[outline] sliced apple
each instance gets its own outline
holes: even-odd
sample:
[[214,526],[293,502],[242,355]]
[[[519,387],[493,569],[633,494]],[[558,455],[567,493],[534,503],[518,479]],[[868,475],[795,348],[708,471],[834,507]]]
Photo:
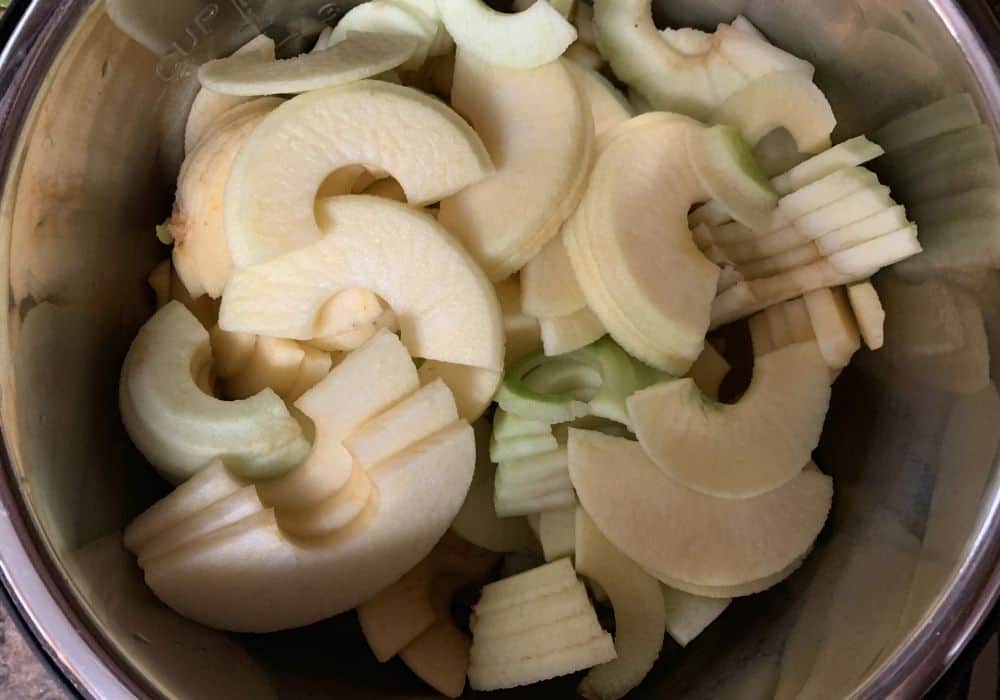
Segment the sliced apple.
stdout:
[[[679,581],[715,587],[748,583],[782,571],[802,558],[823,526],[832,502],[832,480],[815,470],[806,469],[779,488],[749,499],[714,498],[688,489],[667,477],[646,455],[638,443],[589,431],[571,430],[569,440],[571,478],[582,505],[604,535],[626,555],[660,580]],[[648,537],[649,532],[660,533],[656,538]]]
[[823,92],[813,83],[810,75],[798,70],[773,71],[754,79],[730,95],[713,113],[713,122],[737,126],[746,142],[753,147],[774,129],[785,128],[792,135],[799,152],[809,154],[817,153],[830,147],[830,135],[836,125],[836,118]]
[[439,101],[416,90],[381,81],[361,81],[351,85],[310,92],[288,101],[261,123],[235,160],[226,194],[225,213],[227,237],[236,267],[262,262],[323,238],[314,211],[314,196],[327,175],[345,166],[360,164],[388,173],[398,181],[415,207],[435,202],[480,180],[494,172],[489,156],[476,133],[456,114]]
[[815,340],[815,332],[813,328],[808,309],[803,298],[791,300],[780,305],[788,329],[789,343],[800,343]]
[[224,329],[308,340],[314,336],[317,316],[328,299],[346,288],[360,287],[374,291],[390,306],[399,322],[402,338],[413,356],[500,371],[503,366],[503,335],[496,293],[473,260],[431,216],[410,207],[381,198],[357,195],[331,198],[321,205],[331,236],[270,262],[236,271],[228,286],[220,315],[220,324]]
[[782,253],[741,265],[741,271],[747,280],[773,276],[781,273],[810,263],[820,259],[821,255],[816,244],[808,240],[806,243]]
[[918,238],[918,231],[914,224],[903,229],[829,255],[827,259],[834,270],[845,276],[863,279],[867,272],[905,260],[921,253],[923,248]]
[[638,392],[627,401],[633,427],[643,448],[668,476],[688,488],[717,497],[746,498],[766,493],[795,478],[809,459],[819,440],[830,399],[830,377],[826,362],[816,343],[801,343],[777,350],[757,359],[751,385],[740,401],[731,405],[708,403],[692,379],[669,381]]
[[598,44],[619,78],[638,90],[659,110],[685,113],[698,118],[707,118],[730,95],[755,78],[775,71],[794,70],[812,77],[813,67],[757,37],[721,24],[712,35],[687,33],[662,36],[653,23],[650,0],[595,0],[594,19]]
[[830,174],[798,189],[782,197],[777,205],[793,220],[815,211],[825,206],[838,201],[861,190],[879,185],[877,177],[872,171],[860,166],[838,169]]
[[544,0],[538,0],[525,10],[514,14],[502,13],[494,10],[480,0],[437,0],[443,22],[461,52],[472,52],[481,60],[494,65],[523,70],[536,68],[557,60],[577,37],[577,32],[561,13]]
[[261,633],[305,625],[353,608],[394,582],[426,556],[446,530],[465,497],[473,472],[476,451],[471,427],[460,421],[384,464],[370,474],[378,493],[376,510],[333,538],[302,547],[284,536],[270,509],[156,559],[145,571],[147,582],[161,600],[184,616],[213,628]]
[[[725,251],[725,255],[736,265],[748,263],[783,254],[810,242],[791,225],[768,234],[748,240],[743,240],[733,243],[719,243],[720,247]],[[733,227],[732,223],[719,228],[727,230]]]
[[400,659],[423,681],[446,697],[457,698],[461,696],[464,690],[469,662],[470,640],[453,624],[439,621],[400,651]]
[[595,136],[599,137],[619,124],[635,116],[634,109],[622,93],[595,68],[588,69],[578,63],[566,65],[577,81],[590,105],[595,127]]
[[220,459],[235,473],[247,478],[264,478],[281,474],[299,462],[309,449],[301,428],[275,393],[266,390],[249,399],[233,402],[221,401],[207,394],[195,384],[194,374],[212,362],[208,332],[180,302],[171,302],[152,317],[140,330],[127,355],[122,369],[119,398],[123,421],[132,440],[149,461],[167,478],[175,483],[183,481],[214,459]]
[[414,40],[415,45],[407,59],[384,70],[399,67],[408,70],[417,70],[423,65],[437,36],[439,22],[411,4],[386,0],[374,0],[354,6],[336,23],[326,49],[332,49],[351,38],[355,34],[401,36]]
[[537,514],[537,536],[542,547],[545,560],[549,562],[573,555],[576,547],[576,519],[577,505],[566,508],[546,511]]
[[662,585],[662,598],[665,611],[666,630],[675,641],[683,647],[687,645],[698,636],[715,620],[724,612],[731,602],[731,598],[708,598],[694,595]]
[[344,85],[375,76],[401,65],[413,56],[419,47],[419,42],[411,36],[357,33],[318,52],[301,54],[293,58],[276,61],[264,55],[244,54],[207,62],[200,67],[198,75],[203,87],[221,94],[243,96],[293,94]]
[[784,347],[792,343],[791,335],[791,331],[781,305],[769,307],[763,313],[767,321],[770,332],[770,336],[776,348]]
[[771,575],[739,584],[724,586],[708,586],[695,584],[661,575],[657,577],[665,584],[674,589],[702,598],[729,599],[757,594],[769,589],[784,581],[797,571],[803,564],[809,553],[808,550],[803,556],[795,560],[786,567]]
[[857,324],[844,288],[814,290],[803,296],[820,351],[831,369],[840,370],[849,363],[855,352],[860,349],[861,340]]
[[584,615],[593,608],[583,581],[575,580],[559,591],[553,591],[528,601],[483,612],[477,606],[471,622],[477,637],[483,640],[500,639],[541,627],[551,623]]
[[287,400],[294,402],[303,394],[317,384],[330,373],[333,365],[333,357],[327,352],[307,346],[303,346],[304,356],[297,375],[287,395]]
[[520,275],[521,305],[525,312],[538,318],[551,318],[570,315],[586,307],[586,300],[575,276],[562,236],[556,236],[547,243],[538,254],[526,264]]
[[596,341],[605,335],[607,331],[598,317],[587,307],[568,315],[554,318],[544,318],[539,321],[543,347],[546,355],[551,356],[569,353],[584,347]]
[[323,538],[343,530],[362,517],[367,510],[377,507],[377,495],[365,469],[355,464],[346,483],[330,496],[314,504],[298,508],[275,508],[275,515],[279,528],[290,535],[301,538]]
[[884,334],[885,312],[877,292],[871,282],[865,282],[847,286],[847,293],[851,308],[857,321],[858,327],[867,347],[872,350],[876,350],[882,347],[884,343]]
[[786,172],[772,178],[771,183],[774,189],[782,196],[789,194],[841,169],[857,166],[876,158],[884,153],[884,149],[864,136],[858,136],[841,143],[797,165]]
[[442,379],[451,391],[458,409],[459,416],[468,421],[475,421],[487,410],[502,380],[502,373],[492,370],[464,365],[431,361],[425,361],[419,368],[418,373],[422,384],[428,384],[438,379]]
[[606,64],[606,62],[599,52],[577,40],[566,49],[563,57],[569,62],[585,70],[598,71],[602,69]]
[[[213,123],[224,113],[247,100],[243,97],[219,94],[203,87],[194,98],[188,117],[185,129],[185,153],[191,153],[205,134],[213,127]],[[235,51],[233,55],[259,55],[262,59],[271,61],[275,60],[275,41],[266,35],[260,34]]]
[[539,253],[544,245],[557,235],[562,224],[575,209],[584,188],[591,158],[594,128],[588,105],[565,63],[556,61],[531,70],[518,70],[490,65],[462,48],[456,56],[452,102],[456,109],[468,119],[483,139],[497,169],[496,174],[443,200],[438,220],[464,243],[492,280],[502,280],[518,270]]
[[297,341],[260,335],[254,344],[254,349],[248,363],[242,370],[223,381],[223,393],[227,398],[242,399],[253,395],[268,387],[281,397],[287,396],[298,378],[305,355],[305,350]]
[[582,696],[599,700],[617,700],[625,696],[643,680],[659,656],[663,642],[666,619],[660,583],[650,576],[609,542],[582,509],[576,509],[576,570],[597,583],[608,595],[615,617],[615,647],[617,658],[590,671],[581,683],[579,691]]
[[381,592],[375,597],[359,606],[357,610],[359,621],[369,647],[380,662],[388,661],[433,624],[436,618],[428,593],[434,574],[432,563],[425,559],[395,583]]

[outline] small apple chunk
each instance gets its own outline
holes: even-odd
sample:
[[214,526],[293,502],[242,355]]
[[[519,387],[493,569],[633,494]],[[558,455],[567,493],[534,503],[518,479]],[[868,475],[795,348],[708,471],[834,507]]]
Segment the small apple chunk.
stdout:
[[212,363],[208,332],[181,303],[171,302],[152,317],[140,330],[132,344],[122,368],[119,396],[120,408],[127,431],[138,448],[165,477],[175,483],[183,481],[214,459],[220,459],[239,476],[255,479],[278,476],[297,464],[309,450],[300,426],[274,392],[267,390],[242,401],[222,401],[205,393],[195,382],[194,375]]

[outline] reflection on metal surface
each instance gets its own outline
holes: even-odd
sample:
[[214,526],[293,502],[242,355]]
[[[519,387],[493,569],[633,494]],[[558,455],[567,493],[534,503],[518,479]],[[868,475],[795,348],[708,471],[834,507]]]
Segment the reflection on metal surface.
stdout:
[[[10,177],[0,209],[0,228],[10,289],[2,354],[4,436],[29,509],[72,582],[128,672],[170,695],[209,694],[222,683],[250,695],[293,697],[322,693],[355,698],[420,693],[416,684],[371,660],[351,618],[345,617],[304,630],[257,638],[225,637],[193,628],[150,601],[110,539],[72,557],[72,550],[119,527],[153,496],[157,484],[121,432],[114,397],[119,363],[136,328],[152,308],[144,280],[162,251],[152,229],[168,213],[195,64],[232,49],[263,28],[284,43],[286,53],[353,4],[353,0],[239,0],[201,1],[107,0],[114,22],[96,5],[61,52],[27,125],[17,134],[18,119],[0,125],[0,154],[11,150],[17,135],[26,146],[16,162],[0,163],[0,177]],[[665,649],[663,662],[635,695],[701,698],[770,697],[778,687],[848,691],[867,682],[860,698],[920,693],[955,655],[991,595],[989,576],[998,554],[996,514],[1000,499],[995,463],[1000,408],[995,388],[1000,327],[1000,273],[967,254],[961,261],[900,275],[890,270],[875,281],[889,312],[885,351],[865,355],[840,378],[818,462],[836,477],[837,494],[832,529],[799,575],[765,595],[741,601],[687,649]],[[774,41],[817,64],[817,77],[840,117],[836,140],[871,130],[945,95],[968,90],[988,126],[973,137],[980,163],[996,164],[993,142],[1000,87],[981,47],[953,4],[946,2],[763,0],[674,0],[658,4],[663,21],[708,26],[744,12]],[[946,249],[949,232],[968,226],[967,208],[983,246],[996,240],[996,181],[976,181],[979,194],[940,190],[909,170],[918,165],[898,157],[897,188],[918,222]],[[113,696],[107,677],[79,664],[84,643],[66,621],[38,619],[65,666]],[[3,521],[4,562],[29,570],[35,544]],[[192,643],[211,649],[209,674],[190,673]],[[45,594],[40,575],[15,579],[29,603]],[[573,686],[558,684],[524,692],[527,697],[549,697]],[[948,165],[954,183],[966,172],[961,162]],[[965,199],[930,202],[927,192]]]

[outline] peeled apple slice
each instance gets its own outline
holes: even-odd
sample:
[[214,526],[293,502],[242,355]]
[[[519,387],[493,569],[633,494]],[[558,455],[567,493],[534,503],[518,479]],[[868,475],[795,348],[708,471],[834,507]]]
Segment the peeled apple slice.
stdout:
[[642,93],[656,109],[685,113],[697,118],[707,118],[730,95],[754,78],[779,70],[796,70],[811,78],[812,66],[758,38],[723,24],[695,44],[682,45],[679,40],[669,41],[656,29],[652,19],[651,0],[595,0],[594,19],[598,45],[619,78]]
[[727,498],[747,498],[768,492],[795,478],[809,459],[819,440],[830,399],[830,378],[826,363],[815,343],[801,343],[776,350],[756,359],[752,384],[738,403],[729,405],[707,402],[692,378],[669,381],[638,392],[627,401],[634,429],[644,450],[671,478],[688,488],[710,495]]
[[606,334],[606,330],[598,317],[587,307],[568,315],[554,318],[544,318],[539,320],[544,351],[547,356],[554,356],[572,352],[588,345],[596,341]]
[[[200,140],[212,127],[214,122],[226,111],[246,101],[243,97],[219,94],[203,87],[194,98],[188,117],[185,129],[185,152],[190,153],[197,145]],[[273,61],[275,57],[275,42],[269,37],[262,33],[235,51],[233,55],[259,55],[263,60]]]
[[515,607],[574,587],[579,583],[572,565],[569,559],[562,559],[495,582],[483,587],[479,600],[474,608],[474,621],[488,613]]
[[782,196],[789,194],[841,169],[857,166],[876,158],[884,153],[884,149],[864,136],[859,136],[843,142],[819,154],[812,157],[771,180],[772,187]]
[[637,686],[648,673],[659,656],[663,642],[666,620],[661,584],[613,546],[597,528],[583,509],[577,509],[575,559],[577,571],[597,583],[608,595],[615,617],[615,634],[614,641],[617,659],[592,669],[582,681],[579,690],[582,697],[598,700],[618,700]]
[[538,0],[524,11],[511,14],[495,11],[480,0],[438,0],[441,16],[447,30],[462,52],[472,52],[481,60],[493,65],[523,70],[535,68],[556,61],[577,37],[577,31],[554,7],[544,0]]
[[237,268],[265,261],[323,238],[314,209],[315,194],[328,175],[344,166],[361,164],[387,173],[401,184],[411,205],[419,206],[438,201],[493,173],[490,157],[476,133],[455,113],[439,101],[416,90],[381,81],[361,81],[353,84],[305,93],[285,103],[258,126],[235,160],[225,195],[226,236]]
[[199,78],[203,87],[221,94],[246,96],[302,93],[346,84],[372,77],[401,65],[413,56],[419,46],[419,41],[409,36],[358,33],[350,36],[324,50],[277,61],[264,56],[251,54],[237,55],[204,63],[199,70]]
[[526,71],[490,65],[461,47],[456,56],[452,102],[456,110],[469,120],[483,140],[496,167],[495,174],[441,201],[439,221],[462,241],[493,281],[502,280],[519,270],[559,233],[559,228],[576,207],[585,185],[593,147],[593,120],[584,97],[564,62],[557,61]]
[[410,56],[405,61],[389,67],[384,70],[399,66],[408,70],[418,70],[426,60],[432,44],[436,38],[438,23],[434,20],[418,10],[414,11],[401,2],[392,2],[384,0],[374,0],[352,7],[337,23],[330,37],[327,50],[336,49],[337,45],[352,39],[353,35],[360,33],[362,38],[373,35],[407,37],[415,42]]
[[536,518],[537,524],[532,526],[542,547],[545,560],[549,562],[573,555],[576,544],[576,513],[578,509],[575,505],[564,509],[544,511],[531,517]]
[[903,206],[899,205],[884,209],[873,215],[826,233],[814,240],[822,255],[826,256],[889,234],[909,226],[910,222]]
[[495,394],[501,383],[503,376],[502,372],[465,365],[427,360],[420,366],[418,373],[422,384],[429,384],[438,379],[442,380],[450,389],[458,409],[459,416],[467,421],[473,422],[482,416],[491,403]]
[[771,575],[740,584],[724,586],[709,586],[694,584],[662,575],[658,576],[664,584],[679,591],[703,598],[718,599],[729,599],[757,594],[773,587],[787,579],[801,567],[809,553],[809,550],[803,556],[795,560],[786,567]]
[[877,292],[870,282],[864,282],[847,287],[848,298],[862,336],[867,347],[872,350],[876,350],[882,347],[884,343],[884,331],[885,313]]
[[565,64],[582,90],[585,97],[590,106],[595,128],[595,136],[599,137],[619,124],[635,116],[634,109],[622,93],[609,81],[595,69],[590,69],[573,62]]
[[357,286],[373,291],[390,306],[399,322],[402,338],[412,356],[499,371],[503,368],[504,341],[496,292],[472,259],[431,216],[408,206],[364,194],[330,198],[320,205],[330,233],[314,244],[272,261],[236,271],[228,285],[220,314],[220,325],[226,329],[298,339],[312,339],[317,316],[326,301],[344,289]]
[[131,438],[138,448],[163,475],[174,483],[183,481],[214,459],[220,459],[237,475],[250,479],[278,476],[299,463],[309,449],[300,426],[273,392],[266,390],[249,399],[233,402],[221,401],[207,394],[195,384],[193,373],[212,361],[208,332],[181,303],[171,302],[152,317],[140,330],[132,344],[122,368],[119,397],[122,419]]
[[846,294],[843,288],[814,290],[803,296],[820,351],[831,369],[839,370],[847,366],[854,354],[860,349],[861,341],[858,328]]
[[360,605],[357,610],[361,629],[370,648],[380,662],[388,661],[433,624],[436,618],[428,594],[434,573],[430,560],[424,560],[395,583],[378,594],[375,598]]
[[716,498],[687,489],[666,476],[646,455],[638,443],[589,431],[571,430],[569,440],[571,478],[582,505],[602,533],[627,556],[656,577],[708,586],[730,586],[761,579],[781,571],[805,556],[827,518],[832,498],[832,480],[815,470],[805,469],[781,487],[755,497],[743,499]]
[[286,538],[275,521],[273,510],[265,511],[163,556],[145,570],[146,581],[161,600],[184,616],[211,627],[236,631],[262,633],[304,625],[352,609],[395,581],[427,555],[446,530],[465,497],[473,472],[475,448],[471,427],[461,421],[406,451],[370,474],[377,490],[377,510],[333,538],[301,547]]
[[685,647],[698,636],[716,619],[724,612],[731,602],[730,598],[707,598],[690,594],[662,585],[662,598],[665,611],[666,630],[677,643]]
[[875,173],[863,167],[855,166],[838,170],[781,198],[777,206],[792,219],[796,219],[857,192],[879,184]]
[[520,274],[521,306],[525,312],[540,319],[567,316],[586,307],[586,300],[575,276],[562,236],[556,236],[545,245],[538,254],[527,263]]
[[830,135],[836,125],[836,119],[824,93],[811,81],[811,76],[796,69],[769,73],[753,80],[728,97],[713,114],[713,122],[732,125],[739,128],[745,142],[753,147],[772,131],[783,127],[792,135],[799,152],[809,154],[817,153],[830,147]]

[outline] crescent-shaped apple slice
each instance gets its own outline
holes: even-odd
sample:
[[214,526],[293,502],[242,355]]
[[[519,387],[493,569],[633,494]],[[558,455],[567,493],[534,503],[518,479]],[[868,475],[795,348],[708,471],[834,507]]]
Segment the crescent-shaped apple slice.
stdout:
[[183,481],[214,459],[221,459],[234,473],[247,478],[266,478],[280,475],[300,462],[310,448],[299,424],[289,413],[284,403],[272,390],[266,390],[242,401],[222,401],[206,393],[196,384],[195,377],[211,360],[209,334],[197,319],[178,301],[165,305],[140,330],[128,352],[121,373],[119,401],[123,421],[131,439],[148,460],[168,479],[176,483]]
[[314,336],[317,319],[327,301],[346,288],[359,287],[373,291],[389,305],[398,320],[403,341],[412,356],[499,371],[503,368],[504,338],[496,292],[473,259],[431,216],[411,207],[379,197],[356,195],[330,198],[320,204],[320,215],[328,234],[313,244],[261,265],[237,270],[228,284],[220,313],[220,326],[226,330],[306,340]]
[[815,469],[803,469],[795,478],[773,491],[748,499],[728,499],[709,496],[688,489],[668,477],[648,458],[638,443],[589,431],[571,430],[569,435],[570,475],[582,506],[608,540],[647,571],[675,588],[677,581],[718,588],[761,580],[792,566],[806,554],[825,523],[832,501],[832,480]]
[[768,492],[793,479],[809,461],[812,452],[818,444],[829,404],[831,391],[829,367],[815,341],[786,346],[755,359],[753,382],[738,403],[729,405],[707,400],[692,378],[667,381],[633,394],[627,402],[632,425],[645,452],[672,479],[688,488],[710,495],[726,498],[747,498]]
[[503,372],[466,365],[427,360],[421,364],[418,373],[422,384],[427,384],[441,378],[451,391],[457,404],[460,417],[473,423],[483,415],[491,403],[503,379]]
[[584,188],[592,155],[594,127],[588,104],[566,65],[559,60],[531,70],[518,70],[490,65],[462,48],[456,55],[452,101],[455,109],[468,118],[482,138],[496,166],[496,174],[442,201],[438,220],[463,242],[493,281],[505,279],[525,265],[555,235],[576,206]]
[[416,206],[436,202],[492,174],[492,162],[478,135],[462,118],[438,100],[413,89],[375,80],[301,94],[281,106],[265,119],[246,142],[233,165],[225,196],[225,230],[235,265],[241,267],[265,261],[323,238],[314,209],[316,193],[328,175],[346,166],[360,164],[371,170],[383,171],[400,183],[410,203]]
[[352,609],[397,580],[430,553],[463,503],[475,465],[475,444],[472,428],[466,422],[457,422],[369,472],[377,494],[367,510],[355,522],[328,538],[300,543],[288,537],[279,526],[273,510],[264,510],[235,524],[146,562],[145,580],[160,599],[180,614],[210,627],[235,631],[261,633],[305,625]]

